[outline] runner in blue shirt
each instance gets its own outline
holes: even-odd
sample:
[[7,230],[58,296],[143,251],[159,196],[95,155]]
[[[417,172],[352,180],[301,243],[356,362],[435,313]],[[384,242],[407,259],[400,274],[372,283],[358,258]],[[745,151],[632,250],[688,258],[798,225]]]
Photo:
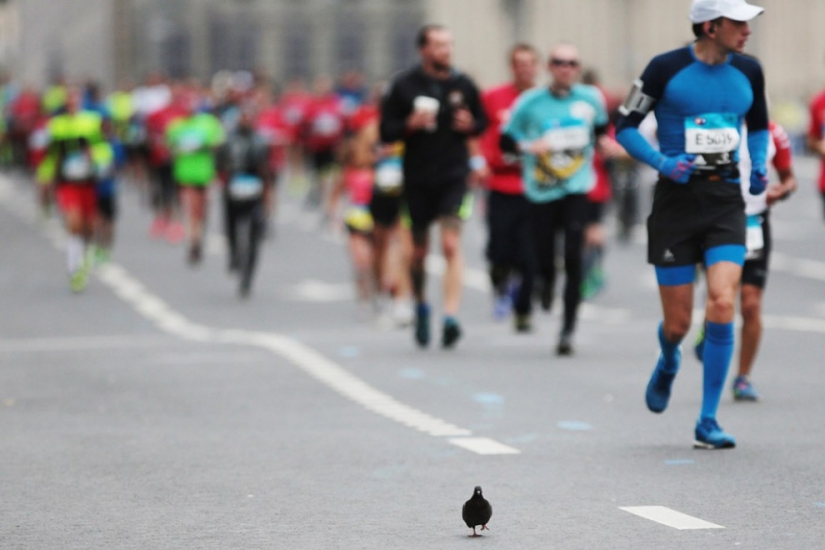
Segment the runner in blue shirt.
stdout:
[[[751,195],[763,192],[767,182],[768,121],[762,69],[756,60],[741,54],[751,32],[748,22],[764,11],[741,0],[694,0],[690,14],[696,40],[695,44],[655,57],[635,84],[622,110],[624,117],[619,123],[617,139],[631,155],[655,168],[660,173],[648,226],[648,261],[655,266],[665,318],[658,330],[661,354],[646,391],[646,404],[652,412],[662,413],[668,405],[672,384],[680,364],[680,343],[690,328],[696,265],[703,261],[707,269],[708,294],[706,316],[703,398],[700,416],[695,429],[696,447],[714,449],[735,447],[735,439],[718,426],[716,415],[733,350],[735,302],[745,256],[746,219],[737,164],[742,123],[746,121],[749,129],[747,141],[753,164],[748,178]],[[639,133],[638,126],[651,109],[657,118],[660,151],[655,150]]]

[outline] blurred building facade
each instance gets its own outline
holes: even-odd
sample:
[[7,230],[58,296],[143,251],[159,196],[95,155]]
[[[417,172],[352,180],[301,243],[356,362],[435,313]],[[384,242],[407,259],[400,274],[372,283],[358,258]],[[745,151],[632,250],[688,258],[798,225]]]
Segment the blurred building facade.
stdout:
[[[687,15],[691,0],[6,0],[5,7],[16,6],[14,16],[25,31],[16,33],[17,43],[5,46],[17,77],[39,85],[60,73],[72,78],[94,77],[111,85],[128,78],[140,78],[156,70],[173,76],[192,75],[203,79],[221,69],[260,70],[279,81],[296,76],[308,77],[320,73],[338,74],[348,69],[362,70],[369,78],[385,78],[415,60],[414,36],[424,22],[444,23],[455,32],[457,64],[486,86],[507,78],[506,50],[516,41],[531,42],[545,53],[553,43],[566,40],[579,46],[584,64],[596,68],[607,86],[619,89],[634,79],[652,55],[693,40]],[[825,0],[762,0],[767,15],[757,19],[749,51],[761,58],[766,68],[769,91],[774,98],[806,98],[825,83],[825,36],[820,27],[825,18]],[[0,35],[0,53],[5,41]],[[0,30],[4,19],[0,10]]]
[[159,72],[175,77],[191,76],[206,78],[220,70],[258,70],[278,80],[296,77],[310,77],[318,73],[338,74],[346,70],[358,70],[373,78],[384,77],[413,62],[416,55],[414,43],[415,33],[425,19],[426,0],[9,0],[20,5],[21,24],[26,30],[20,44],[20,53],[13,67],[20,79],[40,85],[60,74],[73,78],[97,78],[109,85]]

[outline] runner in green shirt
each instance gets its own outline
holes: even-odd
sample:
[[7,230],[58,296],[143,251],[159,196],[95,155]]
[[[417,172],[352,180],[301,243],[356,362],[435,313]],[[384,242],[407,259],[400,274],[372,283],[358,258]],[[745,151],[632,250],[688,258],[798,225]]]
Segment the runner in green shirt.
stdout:
[[204,220],[208,208],[207,199],[208,188],[216,177],[216,150],[223,142],[225,138],[223,129],[219,120],[213,115],[206,113],[196,113],[193,108],[189,116],[174,123],[167,129],[167,141],[173,156],[173,176],[181,190],[184,207],[188,214],[190,245],[188,260],[190,264],[198,264],[202,256],[202,240]]

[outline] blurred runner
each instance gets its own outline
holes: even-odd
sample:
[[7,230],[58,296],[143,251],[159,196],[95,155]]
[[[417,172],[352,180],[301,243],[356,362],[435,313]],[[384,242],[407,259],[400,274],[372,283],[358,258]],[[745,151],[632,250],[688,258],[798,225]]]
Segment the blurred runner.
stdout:
[[278,103],[281,112],[289,130],[290,142],[287,153],[288,159],[288,177],[296,183],[306,178],[307,162],[306,153],[301,135],[302,129],[305,123],[307,112],[313,100],[312,95],[306,90],[303,79],[297,78],[289,81]]
[[337,150],[344,136],[345,119],[340,98],[334,92],[332,79],[324,74],[316,79],[314,88],[315,96],[306,113],[302,134],[306,148],[311,157],[313,177],[307,197],[307,206],[315,208],[323,204],[337,165]]
[[577,83],[580,73],[579,51],[570,44],[559,44],[551,50],[548,66],[551,76],[550,86],[523,94],[514,108],[510,120],[504,129],[501,144],[503,151],[513,154],[523,151],[525,194],[530,203],[529,216],[536,256],[544,286],[542,290],[543,307],[549,308],[555,286],[557,258],[556,246],[557,234],[563,232],[565,281],[563,322],[556,347],[557,356],[573,355],[573,339],[581,297],[583,261],[584,233],[588,220],[588,193],[597,182],[593,169],[593,155],[595,146],[603,141],[609,123],[602,95],[596,87]]
[[97,194],[97,221],[94,242],[94,259],[97,264],[103,264],[110,260],[114,242],[115,226],[118,213],[117,195],[118,191],[118,178],[121,170],[125,167],[127,159],[123,145],[117,137],[114,126],[110,119],[104,119],[102,129],[105,138],[92,146],[92,156],[98,173]]
[[265,234],[269,233],[274,226],[273,220],[278,207],[277,186],[282,175],[287,171],[289,150],[292,133],[292,129],[286,120],[281,107],[278,103],[268,103],[260,112],[255,123],[256,131],[267,146],[268,154],[268,168],[271,175],[272,185],[265,204],[267,223],[265,227]]
[[174,179],[178,186],[188,221],[189,248],[188,261],[191,266],[201,263],[205,220],[208,209],[208,191],[216,176],[216,150],[224,141],[224,132],[220,122],[214,115],[195,111],[199,98],[191,94],[187,99],[188,112],[186,117],[172,122],[167,129],[166,136],[172,154]]
[[43,178],[54,186],[56,199],[62,213],[68,234],[67,245],[67,265],[71,278],[70,285],[74,292],[81,292],[87,285],[90,263],[85,250],[94,235],[97,212],[97,175],[93,155],[93,147],[104,139],[102,131],[102,120],[99,114],[80,110],[81,99],[79,90],[73,90],[67,95],[66,112],[53,118],[49,124],[49,151],[42,174]]
[[235,129],[229,133],[221,152],[220,171],[224,189],[223,196],[225,235],[227,239],[230,272],[237,273],[240,279],[239,292],[243,298],[249,295],[256,266],[260,243],[263,237],[266,214],[267,195],[271,192],[273,185],[268,142],[256,131],[255,124],[258,114],[251,104],[241,108]]
[[352,133],[344,143],[341,157],[343,169],[332,188],[328,204],[328,218],[334,222],[337,218],[340,200],[345,197],[346,203],[343,209],[343,220],[348,233],[348,249],[353,268],[359,314],[364,320],[373,316],[377,305],[376,296],[380,281],[373,255],[373,239],[374,223],[370,210],[374,181],[374,168],[378,157],[377,152],[379,137],[377,110],[361,112],[351,128]]
[[374,224],[373,238],[375,270],[379,285],[380,299],[387,297],[391,299],[390,319],[399,327],[407,327],[413,322],[412,293],[409,269],[411,263],[413,247],[409,219],[401,217],[403,184],[403,164],[404,146],[401,141],[391,144],[382,144],[375,170],[375,180],[370,207],[370,211]]
[[28,158],[29,140],[39,121],[41,112],[40,97],[32,87],[25,87],[8,107],[7,134],[10,145],[13,164],[21,168],[29,167]]
[[808,147],[822,160],[819,182],[819,189],[823,202],[824,214],[825,212],[825,90],[824,90],[812,100],[810,106],[810,124],[807,137],[807,141]]
[[[766,191],[758,195],[751,195],[746,184],[742,184],[742,194],[746,205],[747,225],[746,244],[747,252],[743,268],[740,297],[740,307],[742,322],[738,373],[732,384],[733,398],[737,401],[755,401],[760,398],[749,379],[762,336],[762,300],[767,280],[773,243],[770,219],[771,207],[779,201],[787,199],[797,187],[792,165],[792,156],[790,140],[783,128],[772,121],[769,126],[771,138],[768,150],[768,160],[773,164],[780,182],[769,185]],[[744,144],[740,147],[740,173],[749,173],[751,168],[750,156]],[[702,329],[694,347],[699,361],[703,359],[706,332]]]
[[483,92],[482,101],[490,126],[481,138],[481,147],[492,175],[485,181],[488,189],[487,208],[488,241],[486,255],[490,265],[489,272],[495,298],[494,316],[500,319],[509,314],[511,307],[515,312],[515,327],[518,332],[529,332],[531,328],[532,297],[536,267],[529,222],[529,204],[524,195],[520,166],[517,157],[510,155],[504,156],[499,147],[502,127],[508,122],[513,105],[521,93],[535,86],[538,74],[539,56],[534,47],[526,44],[518,44],[509,51],[512,82]]
[[[416,39],[421,63],[403,73],[395,79],[382,106],[380,134],[384,143],[404,142],[404,202],[410,218],[414,244],[411,277],[416,304],[415,341],[423,348],[430,342],[430,308],[425,295],[425,264],[430,244],[430,226],[437,221],[440,225],[442,250],[447,264],[444,279],[442,346],[452,348],[463,334],[457,318],[462,291],[463,261],[460,244],[462,224],[469,215],[467,184],[470,171],[467,139],[483,132],[487,124],[477,87],[468,77],[452,67],[453,36],[445,27],[429,24],[420,30]],[[475,169],[486,169],[483,157],[474,157],[484,165]]]
[[186,118],[188,114],[187,103],[189,97],[181,85],[174,87],[171,103],[146,117],[145,125],[147,140],[147,154],[151,192],[151,199],[154,212],[154,216],[149,234],[154,238],[165,238],[171,243],[179,243],[184,237],[184,231],[180,221],[180,203],[177,185],[173,173],[173,157],[167,139],[167,132],[174,122]]

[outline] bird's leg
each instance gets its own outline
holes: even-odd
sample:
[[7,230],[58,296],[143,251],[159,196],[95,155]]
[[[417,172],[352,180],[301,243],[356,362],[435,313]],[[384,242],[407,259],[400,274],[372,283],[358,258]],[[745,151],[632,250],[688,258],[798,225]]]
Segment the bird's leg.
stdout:
[[481,529],[482,531],[485,530],[489,530],[489,528],[485,525],[487,524],[483,525],[482,525]]
[[473,530],[473,534],[469,536],[471,537],[476,537],[480,536],[476,533],[475,526],[473,526],[472,528]]

